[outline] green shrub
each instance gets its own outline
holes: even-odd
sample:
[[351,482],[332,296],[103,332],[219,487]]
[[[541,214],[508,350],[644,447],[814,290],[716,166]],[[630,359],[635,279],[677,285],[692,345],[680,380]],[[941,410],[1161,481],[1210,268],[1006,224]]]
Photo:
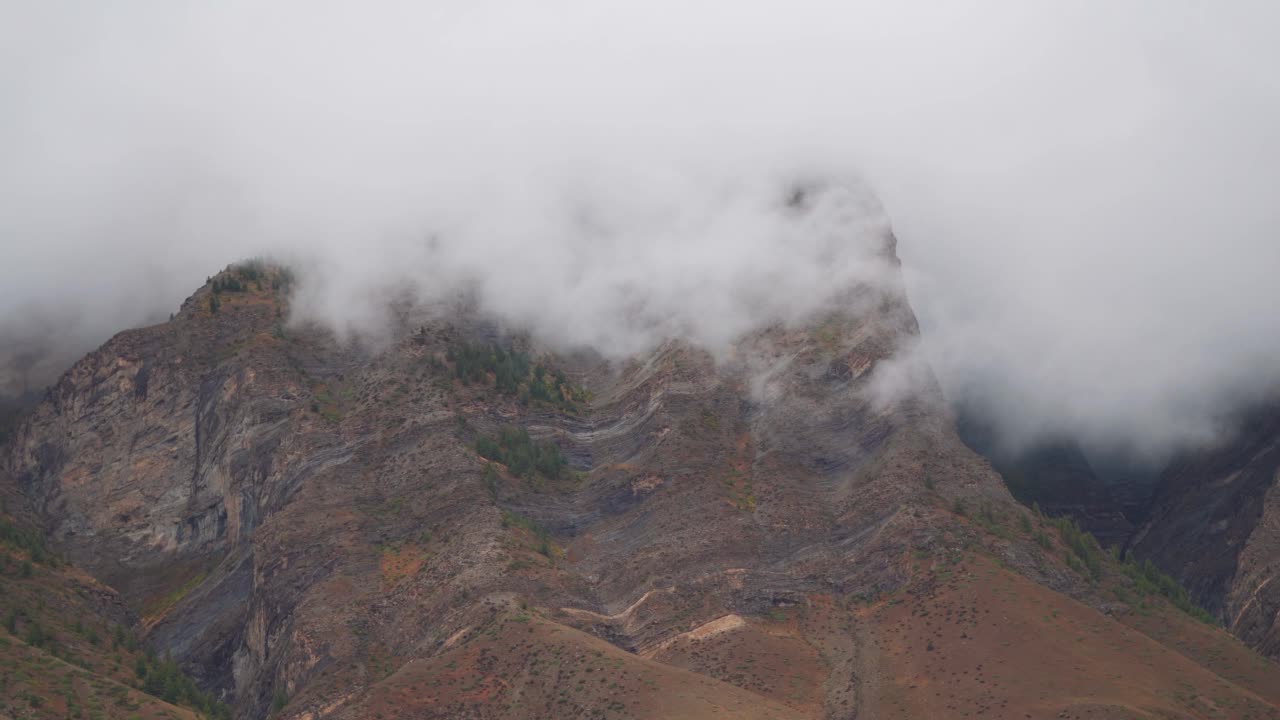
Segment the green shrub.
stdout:
[[276,689],[272,702],[272,712],[276,713],[283,709],[288,704],[288,694],[282,689]]
[[28,644],[34,647],[43,647],[50,639],[49,635],[38,622],[32,620],[27,625],[25,640]]

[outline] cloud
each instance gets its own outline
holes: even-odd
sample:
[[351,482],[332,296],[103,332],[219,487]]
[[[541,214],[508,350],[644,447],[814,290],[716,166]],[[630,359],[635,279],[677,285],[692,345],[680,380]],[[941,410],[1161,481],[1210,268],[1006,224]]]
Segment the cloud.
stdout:
[[[1151,449],[1213,436],[1221,411],[1274,385],[1280,358],[1278,211],[1280,88],[1272,29],[1280,11],[1270,2],[898,2],[515,2],[134,2],[5,4],[0,10],[0,98],[0,243],[0,334],[12,348],[40,338],[54,367],[122,327],[163,318],[212,271],[237,258],[272,252],[312,268],[299,306],[348,331],[378,326],[380,291],[391,286],[429,295],[472,281],[492,311],[537,325],[560,342],[588,342],[626,352],[672,332],[719,344],[759,318],[789,318],[814,307],[834,285],[877,272],[862,248],[891,217],[925,339],[922,348],[952,398],[978,398],[1010,435],[1067,432]],[[858,178],[879,196],[883,211],[859,190],[836,198],[817,227],[807,226],[779,201],[795,182],[814,177]]]

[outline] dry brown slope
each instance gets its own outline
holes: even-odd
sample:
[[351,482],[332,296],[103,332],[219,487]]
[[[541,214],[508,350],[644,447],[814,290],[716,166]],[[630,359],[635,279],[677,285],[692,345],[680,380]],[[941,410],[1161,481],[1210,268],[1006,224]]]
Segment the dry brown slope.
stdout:
[[[863,613],[864,620],[872,624],[885,669],[879,717],[1106,718],[1280,718],[1280,668],[1273,665],[1249,678],[1229,679],[1119,620],[1039,585],[980,556],[967,556],[963,561],[912,586],[902,594]],[[1196,621],[1165,608],[1159,611],[1160,622],[1185,629]]]
[[602,640],[534,614],[502,610],[485,623],[464,631],[467,637],[435,657],[411,661],[349,703],[345,703],[328,717],[339,718],[547,718],[667,718],[678,720],[701,718],[739,718],[743,720],[796,720],[813,716],[728,683],[628,653]]

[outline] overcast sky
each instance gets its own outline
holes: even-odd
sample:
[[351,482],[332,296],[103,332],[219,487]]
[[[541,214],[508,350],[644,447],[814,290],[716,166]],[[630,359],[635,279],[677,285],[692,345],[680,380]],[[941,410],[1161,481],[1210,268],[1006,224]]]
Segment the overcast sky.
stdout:
[[[1280,202],[1280,3],[1179,1],[723,2],[245,2],[0,0],[0,335],[9,354],[27,337],[59,349],[58,363],[128,326],[167,316],[208,274],[238,258],[272,252],[313,268],[305,306],[343,331],[378,325],[380,287],[429,290],[460,274],[477,283],[496,311],[558,329],[563,339],[632,347],[667,331],[719,342],[757,317],[803,311],[829,286],[859,276],[859,240],[892,222],[925,339],[924,350],[951,397],[978,399],[1016,440],[1056,431],[1155,450],[1213,436],[1221,412],[1272,389],[1280,374]],[[836,199],[816,227],[806,227],[778,212],[777,195],[795,180],[833,177],[870,188],[884,209],[859,191]],[[615,321],[638,308],[647,322],[641,330]]]

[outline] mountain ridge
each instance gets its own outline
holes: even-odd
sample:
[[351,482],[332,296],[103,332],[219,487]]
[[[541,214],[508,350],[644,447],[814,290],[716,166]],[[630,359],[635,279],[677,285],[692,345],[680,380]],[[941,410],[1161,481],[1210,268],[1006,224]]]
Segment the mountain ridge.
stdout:
[[[941,665],[872,664],[867,658],[905,622],[899,608],[910,607],[913,629],[933,612],[958,612],[923,599],[963,568],[960,594],[989,566],[1044,589],[1054,604],[1079,601],[1098,625],[1159,612],[1178,633],[1195,622],[1171,610],[1085,538],[1016,504],[991,466],[961,444],[936,384],[926,372],[886,398],[872,383],[919,331],[900,283],[851,289],[835,310],[798,327],[766,326],[719,355],[676,340],[628,362],[583,353],[557,356],[475,314],[405,309],[393,342],[376,350],[338,343],[324,329],[288,324],[288,277],[275,267],[229,267],[196,292],[172,322],[121,334],[74,366],[19,428],[4,462],[62,553],[121,591],[149,645],[166,649],[203,686],[234,705],[238,717],[366,717],[379,712],[437,717],[658,716],[677,711],[658,702],[667,686],[688,688],[689,717],[756,703],[801,717],[855,717],[900,708],[938,713],[921,689],[945,681]],[[602,666],[576,659],[547,687],[539,669],[554,646],[575,658],[607,655],[636,677],[585,684]],[[1075,689],[1046,699],[1019,696],[1014,705],[1038,712],[1083,707]],[[994,709],[983,682],[949,687],[953,706]],[[1275,711],[1256,678],[1239,687],[1238,710]],[[1201,686],[1224,670],[1207,661],[1186,668]],[[1166,699],[1148,692],[1138,706],[1142,713],[1166,712]],[[1120,686],[1095,698],[1108,708],[1131,700]],[[928,661],[935,643],[926,639],[900,651]],[[963,653],[949,656],[946,672],[973,672]],[[777,682],[788,666],[810,669]],[[998,644],[983,651],[1012,659]],[[534,646],[514,644],[523,629]]]

